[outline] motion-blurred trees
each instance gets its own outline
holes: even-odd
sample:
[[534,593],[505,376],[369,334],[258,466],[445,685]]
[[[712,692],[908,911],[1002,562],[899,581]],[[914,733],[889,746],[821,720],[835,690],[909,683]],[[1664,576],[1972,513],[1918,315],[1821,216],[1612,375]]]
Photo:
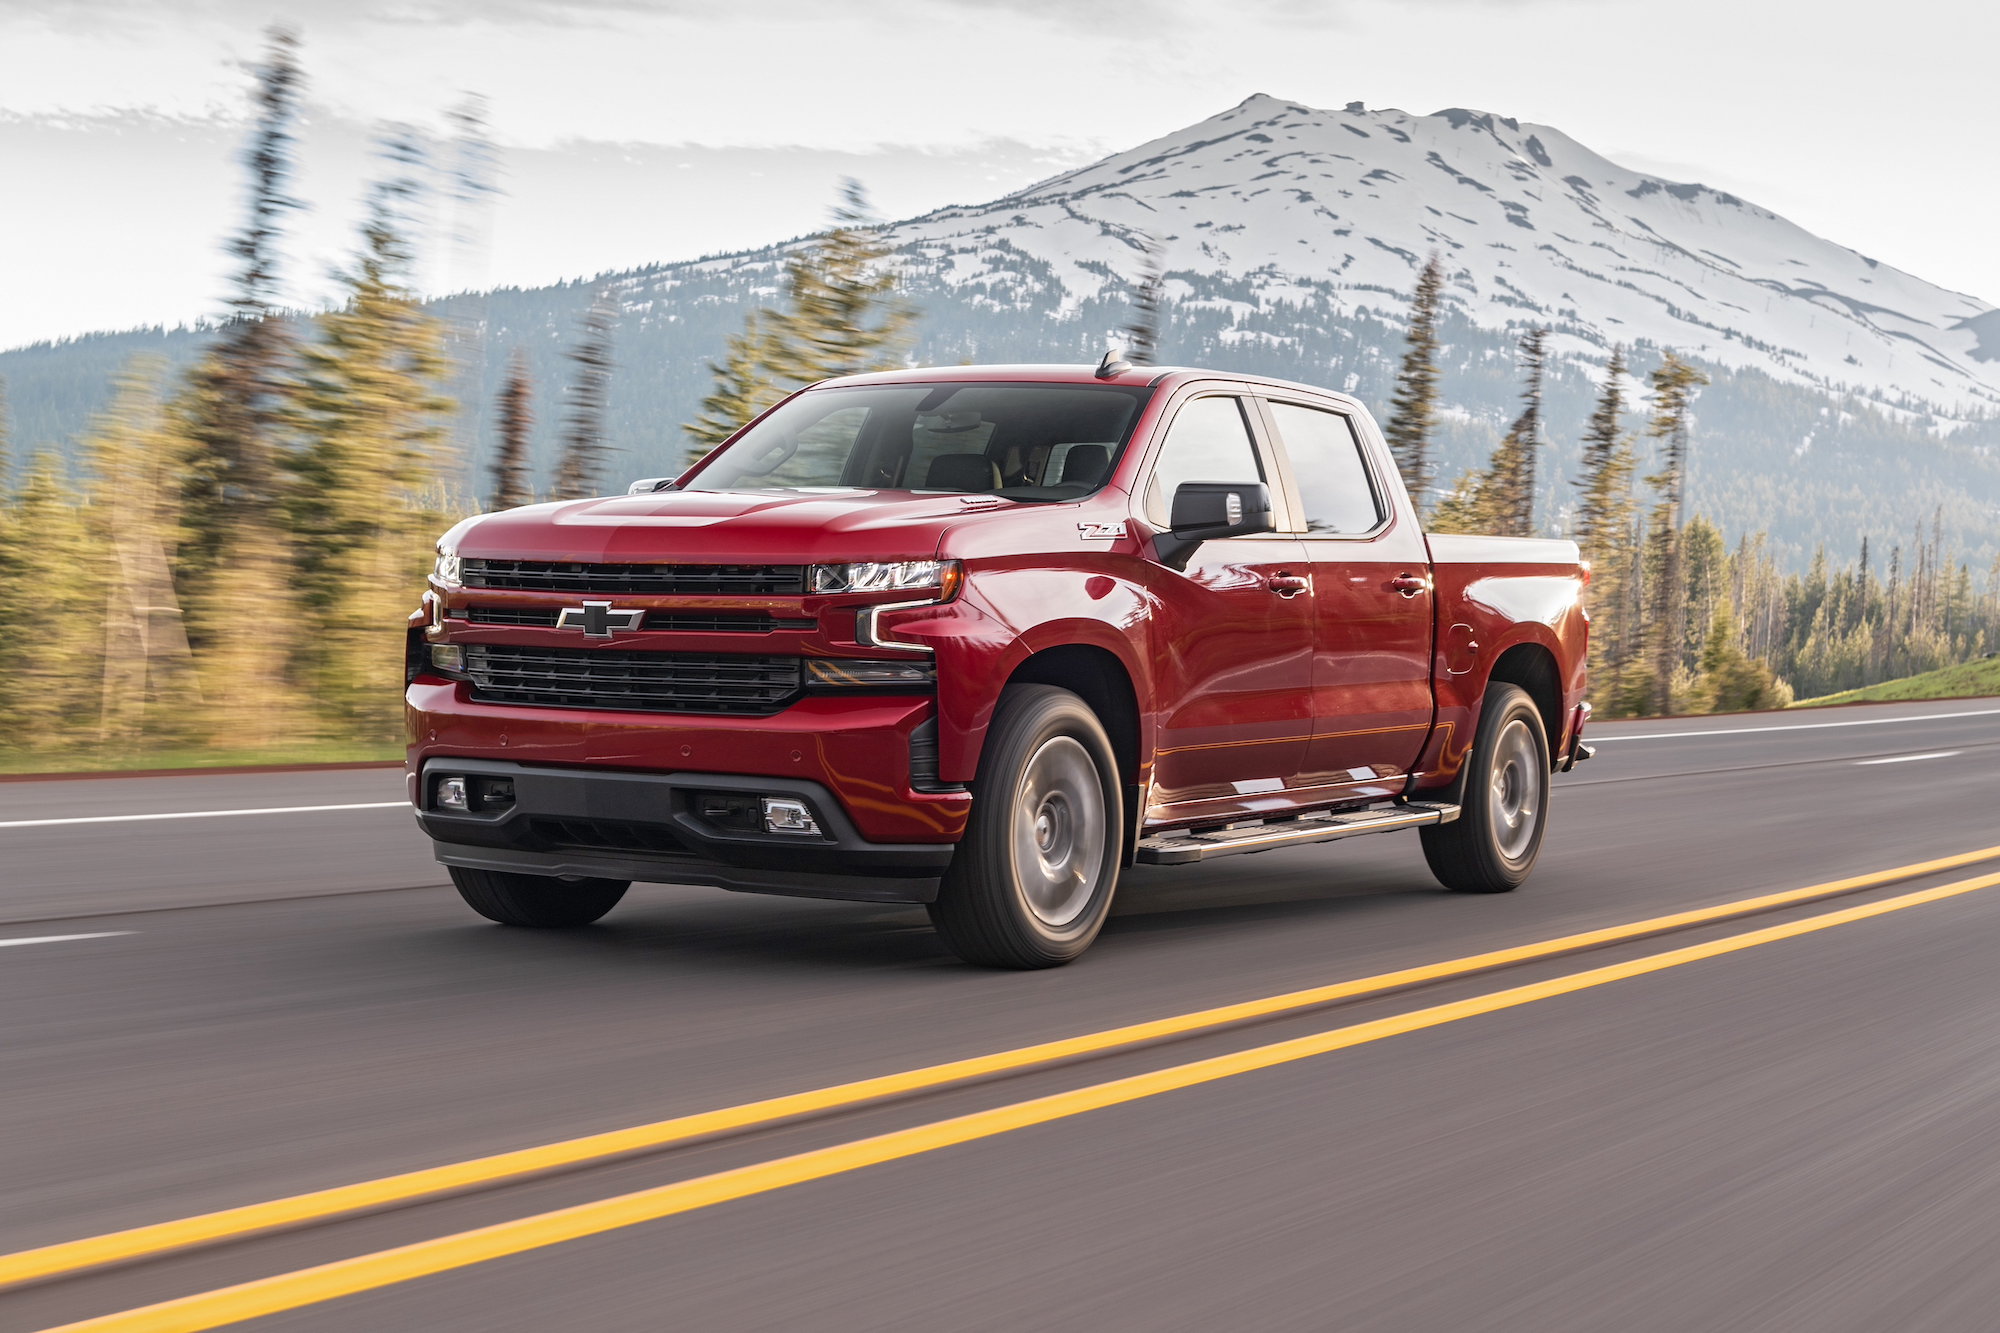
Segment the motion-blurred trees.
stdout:
[[413,603],[415,576],[442,525],[437,505],[452,403],[438,388],[448,369],[443,355],[444,325],[418,308],[407,286],[411,254],[396,207],[410,193],[405,183],[395,182],[377,188],[354,267],[343,276],[347,302],[318,321],[318,338],[306,346],[293,397],[298,446],[289,459],[295,481],[286,498],[302,629],[297,668],[336,735],[391,735],[401,711],[397,688],[401,664],[384,650],[383,630]]
[[613,362],[612,338],[618,312],[617,299],[609,287],[599,288],[582,321],[581,335],[570,353],[575,378],[567,391],[560,455],[552,492],[555,499],[576,499],[599,494],[608,446],[605,434],[605,414]]
[[765,311],[754,311],[746,318],[744,330],[729,336],[723,362],[709,364],[715,380],[713,391],[701,401],[699,419],[684,428],[691,439],[688,462],[696,461],[784,395],[772,368],[773,360]]
[[1657,496],[1647,531],[1647,557],[1643,566],[1648,583],[1647,628],[1653,711],[1662,714],[1673,712],[1675,671],[1685,671],[1687,624],[1683,521],[1683,504],[1692,399],[1707,378],[1669,351],[1651,376],[1653,410],[1646,434],[1660,446],[1660,471],[1648,479]]
[[525,356],[517,349],[510,358],[507,375],[496,403],[499,442],[492,468],[493,487],[489,507],[494,510],[501,510],[531,503],[533,499],[529,462],[530,434],[533,422],[532,387]]
[[1412,499],[1421,515],[1430,508],[1435,481],[1431,452],[1437,407],[1438,385],[1437,353],[1439,346],[1437,327],[1442,305],[1443,275],[1440,256],[1433,250],[1420,273],[1412,305],[1406,348],[1396,380],[1384,434]]
[[240,576],[268,580],[281,577],[276,527],[281,477],[279,454],[287,384],[295,351],[293,334],[282,316],[281,221],[300,204],[288,194],[299,99],[303,84],[296,36],[284,27],[271,28],[264,60],[256,69],[255,124],[243,161],[249,172],[248,218],[226,247],[237,263],[228,300],[229,315],[210,350],[191,375],[181,410],[190,453],[182,475],[182,542],[176,573],[181,597],[191,609],[191,630],[198,642],[225,632],[241,608]]
[[897,298],[898,276],[887,261],[891,250],[879,239],[860,183],[847,180],[831,228],[797,250],[786,263],[784,304],[780,308],[754,310],[747,315],[743,332],[731,338],[724,361],[713,366],[716,390],[704,400],[698,420],[683,427],[690,440],[689,461],[696,461],[760,412],[797,388],[828,378],[894,367],[906,356],[914,311]]
[[1440,532],[1479,533],[1524,537],[1536,535],[1534,520],[1537,462],[1540,440],[1547,329],[1532,329],[1518,341],[1525,383],[1522,395],[1522,409],[1491,455],[1487,468],[1464,475],[1431,514],[1430,527]]
[[1154,365],[1158,355],[1160,341],[1163,293],[1165,277],[1162,244],[1157,237],[1148,236],[1144,245],[1139,276],[1132,289],[1132,317],[1122,331],[1126,338],[1125,357],[1134,366]]
[[1623,348],[1615,348],[1605,371],[1605,380],[1584,434],[1580,476],[1574,482],[1580,492],[1572,533],[1591,568],[1590,603],[1593,609],[1590,649],[1591,676],[1606,697],[1616,696],[1638,646],[1635,631],[1637,619],[1627,605],[1636,568],[1631,530],[1634,509],[1630,488],[1637,468],[1633,439],[1623,426],[1627,368]]

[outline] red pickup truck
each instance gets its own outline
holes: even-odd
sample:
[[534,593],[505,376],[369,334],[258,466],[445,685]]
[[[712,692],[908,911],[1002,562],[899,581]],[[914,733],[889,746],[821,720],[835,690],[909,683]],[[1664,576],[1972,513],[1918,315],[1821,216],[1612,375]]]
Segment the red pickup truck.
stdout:
[[448,532],[408,642],[408,786],[418,820],[472,908],[508,925],[569,926],[597,920],[638,880],[877,902],[922,903],[947,944],[966,961],[1013,968],[1059,965],[1084,951],[1105,922],[1122,866],[1179,863],[1416,826],[1436,878],[1459,892],[1504,892],[1530,873],[1545,829],[1551,772],[1586,757],[1584,569],[1570,541],[1425,535],[1374,422],[1354,398],[1297,384],[1191,369],[1134,368],[1108,358],[1104,366],[945,367],[833,379],[791,395],[678,478],[638,483],[627,496],[540,504],[466,520]]

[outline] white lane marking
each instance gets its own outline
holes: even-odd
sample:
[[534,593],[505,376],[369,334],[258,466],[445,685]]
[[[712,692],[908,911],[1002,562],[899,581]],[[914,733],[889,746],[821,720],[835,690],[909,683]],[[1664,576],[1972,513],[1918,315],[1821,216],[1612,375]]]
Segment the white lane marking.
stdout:
[[0,938],[0,948],[22,945],[29,945],[129,935],[136,933],[131,931],[100,932],[32,937]]
[[1856,765],[1875,765],[1945,758],[1955,756],[1963,752],[1956,750],[1931,752],[1864,759],[1855,761]]
[[125,822],[209,818],[373,809],[410,808],[407,800],[381,802],[158,813],[0,821],[0,829]]
[[1588,738],[1591,744],[1598,744],[1640,740],[1686,739],[1783,731],[1876,725],[1999,715],[2000,709],[1981,709],[1958,712],[1785,725],[1622,735],[1589,734]]

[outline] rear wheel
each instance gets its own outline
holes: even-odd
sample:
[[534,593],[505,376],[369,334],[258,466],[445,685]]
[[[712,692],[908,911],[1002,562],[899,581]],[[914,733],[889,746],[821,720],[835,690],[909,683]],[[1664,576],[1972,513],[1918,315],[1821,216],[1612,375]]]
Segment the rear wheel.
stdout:
[[1498,682],[1488,687],[1464,784],[1461,816],[1450,824],[1426,826],[1420,830],[1426,861],[1439,882],[1456,892],[1493,893],[1510,891],[1526,879],[1537,858],[1546,822],[1551,770],[1545,725],[1531,697],[1517,686]]
[[1016,685],[1004,692],[982,756],[969,823],[929,913],[949,948],[970,964],[1023,969],[1055,966],[1075,958],[1094,940],[1108,914],[1117,877],[1124,815],[1113,752],[1102,725],[1084,702],[1071,692],[1047,685]]
[[469,906],[488,919],[507,925],[546,928],[572,927],[590,924],[610,912],[629,888],[629,881],[592,878],[568,880],[553,877],[452,866],[447,868],[457,890]]

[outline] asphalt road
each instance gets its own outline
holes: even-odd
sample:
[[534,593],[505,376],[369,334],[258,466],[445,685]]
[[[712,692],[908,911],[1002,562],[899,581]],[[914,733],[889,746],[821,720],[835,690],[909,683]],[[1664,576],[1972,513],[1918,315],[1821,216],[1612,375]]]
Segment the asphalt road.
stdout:
[[[2000,1324],[2000,989],[1989,957],[2000,934],[2000,885],[1504,1007],[1478,998],[2000,871],[2000,857],[1814,902],[1352,998],[1276,1017],[0,1291],[0,1330],[41,1329],[1382,1019],[1374,1040],[292,1309],[239,1326],[262,1329],[1584,1329],[1985,1330]],[[1045,974],[975,972],[946,956],[915,911],[641,886],[597,928],[545,935],[487,925],[455,900],[410,821],[395,771],[0,783],[0,1254],[1478,953],[2000,845],[2000,700],[1603,726],[1599,759],[1560,779],[1541,866],[1515,895],[1458,898],[1435,889],[1411,833],[1129,875],[1114,921],[1083,961]],[[1465,1013],[1416,1029],[1397,1016],[1462,1000]]]

